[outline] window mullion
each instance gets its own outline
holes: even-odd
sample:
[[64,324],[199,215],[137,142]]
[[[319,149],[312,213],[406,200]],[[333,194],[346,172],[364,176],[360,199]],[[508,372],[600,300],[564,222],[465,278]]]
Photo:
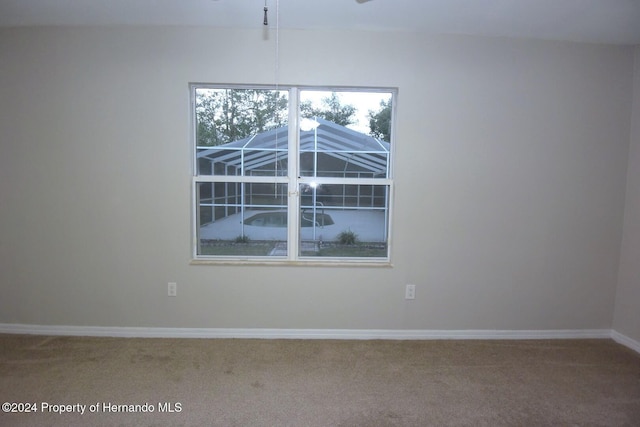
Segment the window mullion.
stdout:
[[299,148],[298,144],[299,136],[299,96],[297,88],[291,88],[289,93],[288,156],[288,176],[289,180],[288,191],[288,240],[287,244],[289,260],[297,260],[299,251],[299,229],[298,229],[300,209],[299,204],[300,199],[299,192],[298,176],[299,166]]
[[200,175],[193,178],[194,183],[203,182],[219,182],[242,183],[288,183],[288,178],[286,177],[253,176],[227,175]]
[[347,178],[325,177],[298,177],[299,184],[310,184],[314,183],[321,184],[336,184],[369,185],[392,185],[392,179],[380,178]]

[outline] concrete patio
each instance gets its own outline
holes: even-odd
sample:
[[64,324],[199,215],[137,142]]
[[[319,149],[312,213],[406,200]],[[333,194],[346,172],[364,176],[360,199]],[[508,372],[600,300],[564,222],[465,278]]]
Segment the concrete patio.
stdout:
[[[301,240],[335,241],[342,231],[353,231],[357,236],[359,241],[368,242],[386,242],[385,217],[384,210],[334,210],[325,208],[324,212],[332,217],[335,224],[315,227],[315,239],[314,235],[314,227],[301,227]],[[239,236],[244,235],[251,240],[266,240],[287,241],[287,227],[259,226],[243,224],[243,215],[239,213],[218,220],[203,226],[199,230],[199,239],[212,240],[233,240]],[[249,218],[257,213],[263,213],[269,211],[255,210],[245,210],[244,219]]]

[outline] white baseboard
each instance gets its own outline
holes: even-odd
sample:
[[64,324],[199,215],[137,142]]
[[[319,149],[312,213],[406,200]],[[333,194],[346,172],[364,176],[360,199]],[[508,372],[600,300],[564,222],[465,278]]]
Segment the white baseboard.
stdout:
[[475,339],[498,340],[558,339],[612,339],[618,343],[640,353],[640,343],[614,330],[607,329],[545,330],[384,330],[362,329],[293,329],[241,328],[169,328],[147,327],[118,327],[20,324],[0,323],[0,334],[19,334],[61,336],[125,337],[134,338],[221,338],[246,339],[309,339],[366,340],[384,339],[389,340],[471,340]]
[[234,328],[164,328],[81,326],[15,324],[0,323],[0,333],[13,334],[72,336],[163,338],[217,338],[272,339],[337,339],[364,340],[381,339],[398,340],[499,339],[595,339],[612,338],[612,331],[608,329],[576,330],[380,330],[358,329],[274,329],[252,328],[248,329]]
[[636,341],[612,329],[611,334],[611,338],[618,343],[627,347],[639,353],[640,353],[640,342]]

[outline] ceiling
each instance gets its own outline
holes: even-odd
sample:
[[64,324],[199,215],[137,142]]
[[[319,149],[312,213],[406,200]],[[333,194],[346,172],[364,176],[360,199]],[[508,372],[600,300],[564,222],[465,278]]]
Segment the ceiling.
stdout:
[[[350,29],[380,31],[404,31],[437,34],[457,34],[579,41],[583,42],[640,45],[640,0],[365,0],[266,0],[269,11],[269,25],[273,27],[303,29]],[[262,26],[264,0],[0,0],[0,27],[18,26],[167,25],[205,26],[249,28]]]

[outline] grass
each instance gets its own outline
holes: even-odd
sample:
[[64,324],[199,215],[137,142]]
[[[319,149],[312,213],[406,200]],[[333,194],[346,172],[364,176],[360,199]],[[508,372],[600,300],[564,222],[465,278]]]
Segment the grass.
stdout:
[[383,247],[364,244],[357,244],[355,245],[333,245],[322,247],[318,253],[312,254],[308,254],[323,257],[387,257],[387,250],[386,246]]
[[353,244],[345,244],[338,241],[323,242],[317,251],[302,251],[302,256],[349,258],[382,257],[387,257],[387,246],[385,243],[371,242],[360,242]]
[[225,256],[268,256],[274,246],[274,242],[265,242],[237,243],[229,241],[222,241],[214,244],[202,245],[200,255]]
[[[385,244],[363,242],[350,245],[346,245],[335,242],[324,242],[318,251],[302,251],[301,256],[324,257],[364,258],[377,257],[387,257],[387,248]],[[202,245],[200,255],[211,256],[269,256],[274,247],[276,242],[270,241],[251,241],[247,243],[240,243],[233,241],[214,241]]]

